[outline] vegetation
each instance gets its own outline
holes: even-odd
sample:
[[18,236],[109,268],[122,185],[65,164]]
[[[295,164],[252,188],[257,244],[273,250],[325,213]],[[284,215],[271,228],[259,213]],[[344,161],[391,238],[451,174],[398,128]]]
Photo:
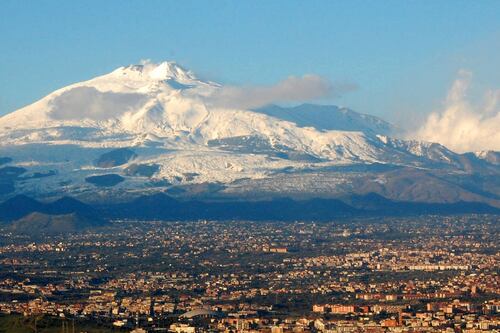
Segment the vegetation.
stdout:
[[84,320],[71,320],[49,316],[30,316],[26,317],[21,315],[0,315],[0,333],[63,333],[77,333],[81,332],[96,333],[121,332],[122,330],[97,323],[94,321]]

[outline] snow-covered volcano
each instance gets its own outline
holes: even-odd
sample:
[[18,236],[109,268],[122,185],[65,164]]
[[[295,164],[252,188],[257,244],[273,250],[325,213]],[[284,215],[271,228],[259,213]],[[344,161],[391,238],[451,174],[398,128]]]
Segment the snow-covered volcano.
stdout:
[[[341,165],[390,165],[423,168],[448,168],[464,170],[463,158],[438,144],[409,141],[391,138],[395,127],[378,118],[331,106],[304,105],[292,108],[270,107],[252,110],[225,107],[218,102],[225,92],[225,87],[217,83],[200,80],[191,72],[172,62],[121,67],[110,73],[60,89],[26,107],[0,118],[0,161],[12,169],[15,175],[3,176],[3,194],[8,195],[19,192],[52,194],[61,191],[79,194],[92,192],[98,188],[104,191],[139,192],[201,184],[223,184],[226,188],[243,181],[269,179],[284,173],[322,171]],[[314,185],[297,182],[297,189],[304,192],[315,191]],[[336,185],[347,183],[347,177],[339,177]]]
[[171,62],[165,62],[160,64],[134,65],[120,68],[108,74],[60,89],[37,102],[0,119],[3,142],[10,144],[29,143],[77,143],[89,146],[130,146],[147,145],[149,141],[168,148],[207,147],[216,142],[226,145],[229,138],[234,142],[236,137],[245,140],[265,142],[269,149],[288,149],[308,154],[320,159],[340,161],[362,160],[367,161],[378,161],[383,152],[370,142],[374,138],[368,138],[362,133],[364,129],[372,131],[368,122],[359,127],[360,120],[355,119],[351,129],[332,111],[328,121],[335,124],[335,120],[344,131],[335,131],[335,126],[327,129],[300,126],[299,121],[281,120],[279,115],[267,114],[263,110],[256,111],[231,109],[214,106],[214,102],[225,88],[213,82],[199,81],[192,73]]

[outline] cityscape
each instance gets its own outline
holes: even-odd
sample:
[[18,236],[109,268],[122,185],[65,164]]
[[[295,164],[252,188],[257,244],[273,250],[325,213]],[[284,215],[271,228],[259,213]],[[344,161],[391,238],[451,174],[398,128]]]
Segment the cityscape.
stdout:
[[499,229],[498,216],[483,215],[425,216],[402,218],[378,218],[323,222],[294,222],[208,221],[178,222],[144,221],[114,221],[107,229],[71,235],[34,238],[2,232],[0,252],[0,311],[4,314],[20,314],[32,318],[43,314],[59,319],[51,324],[68,330],[92,324],[104,331],[237,332],[467,332],[493,331],[499,329],[500,291],[498,240]]

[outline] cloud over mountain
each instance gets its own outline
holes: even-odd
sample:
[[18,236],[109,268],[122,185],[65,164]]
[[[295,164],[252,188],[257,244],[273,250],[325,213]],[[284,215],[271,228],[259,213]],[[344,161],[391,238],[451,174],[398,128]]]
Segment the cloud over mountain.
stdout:
[[326,97],[334,97],[355,89],[357,87],[352,84],[335,84],[324,78],[317,75],[310,74],[300,77],[291,76],[274,85],[266,86],[248,86],[244,87],[228,86],[222,88],[210,97],[209,103],[217,107],[241,109],[249,109],[256,108],[273,103],[288,102],[297,102],[313,100]]
[[442,144],[457,152],[463,152],[487,150],[500,150],[500,89],[496,89],[488,90],[484,95],[482,103],[473,103],[466,97],[468,92],[471,79],[471,73],[466,71],[460,71],[458,77],[453,84],[449,91],[442,110],[435,111],[428,116],[423,126],[417,130],[414,136],[422,140],[437,142]]
[[134,93],[117,93],[109,92],[103,93],[93,87],[87,87],[84,86],[71,89],[63,93],[51,102],[52,108],[51,116],[55,119],[61,120],[82,119],[89,118],[98,120],[102,120],[113,117],[119,116],[129,110],[135,109],[142,105],[145,101],[145,95]]

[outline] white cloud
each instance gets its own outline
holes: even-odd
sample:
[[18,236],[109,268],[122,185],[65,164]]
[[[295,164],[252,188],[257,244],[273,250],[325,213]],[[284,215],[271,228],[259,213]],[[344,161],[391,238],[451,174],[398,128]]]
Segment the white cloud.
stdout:
[[83,86],[71,89],[63,93],[52,101],[52,105],[51,118],[61,120],[75,120],[84,119],[103,120],[121,116],[128,111],[136,109],[143,105],[146,99],[144,95],[132,93],[99,92],[96,88]]
[[482,103],[472,103],[467,97],[472,74],[462,70],[453,84],[445,101],[443,109],[432,113],[428,116],[423,126],[413,135],[422,140],[440,143],[457,152],[465,152],[487,150],[493,150],[500,151],[500,89],[492,90],[488,90],[485,94]]
[[308,101],[326,97],[335,97],[341,94],[355,89],[356,87],[351,84],[333,84],[329,81],[317,75],[305,75],[302,77],[296,77],[292,76],[271,86],[252,86],[242,87],[230,86],[222,87],[209,97],[208,103],[217,107],[241,109],[249,109],[256,108],[273,103],[288,102],[295,102]]

